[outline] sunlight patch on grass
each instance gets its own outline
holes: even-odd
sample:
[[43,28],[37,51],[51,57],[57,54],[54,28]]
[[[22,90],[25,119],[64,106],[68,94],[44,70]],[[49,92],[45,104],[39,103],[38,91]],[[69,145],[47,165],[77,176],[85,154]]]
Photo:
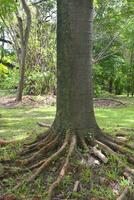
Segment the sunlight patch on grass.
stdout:
[[111,132],[116,128],[118,128],[122,126],[132,128],[134,128],[134,107],[132,106],[127,106],[129,107],[119,108],[112,108],[114,109],[108,108],[97,108],[95,111],[97,119],[97,121],[101,128],[104,128],[106,131]]
[[[2,116],[0,119],[0,138],[4,138],[5,139],[10,140],[13,138],[17,139],[20,138],[26,137],[27,133],[35,132],[39,132],[44,129],[38,126],[36,122],[42,122],[51,124],[53,121],[55,116],[56,108],[53,106],[42,106],[34,108],[36,107],[30,108],[32,107],[11,108],[12,109],[6,108],[0,108],[0,113]],[[95,109],[95,113],[97,120],[98,123],[101,128],[105,129],[106,132],[112,132],[116,129],[118,129],[121,127],[125,127],[134,128],[134,106],[131,105],[131,106],[119,108],[97,108]]]

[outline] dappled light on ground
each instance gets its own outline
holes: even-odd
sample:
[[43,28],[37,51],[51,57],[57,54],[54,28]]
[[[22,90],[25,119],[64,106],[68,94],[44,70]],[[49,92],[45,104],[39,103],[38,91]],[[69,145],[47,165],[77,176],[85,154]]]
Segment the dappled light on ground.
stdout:
[[[21,139],[25,138],[32,132],[42,132],[44,128],[39,128],[37,124],[37,122],[42,122],[50,124],[52,123],[55,115],[56,110],[55,106],[43,106],[38,105],[38,107],[36,107],[22,106],[17,108],[13,108],[1,107],[0,110],[1,117],[0,120],[0,137],[7,140],[17,139],[17,140],[21,138]],[[101,128],[108,132],[114,133],[116,129],[120,131],[121,128],[134,128],[134,110],[132,98],[130,98],[131,102],[130,105],[124,107],[104,108],[103,107],[95,108],[95,112],[97,119],[97,121]],[[124,102],[127,103],[128,101]]]

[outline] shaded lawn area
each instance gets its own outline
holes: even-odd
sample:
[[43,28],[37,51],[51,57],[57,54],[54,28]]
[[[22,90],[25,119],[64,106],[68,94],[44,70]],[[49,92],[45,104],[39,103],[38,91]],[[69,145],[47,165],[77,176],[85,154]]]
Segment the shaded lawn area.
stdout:
[[33,133],[37,133],[42,132],[44,128],[39,127],[37,124],[39,121],[51,124],[55,115],[55,107],[51,107],[43,106],[45,107],[32,108],[28,107],[12,108],[0,108],[0,115],[1,113],[0,122],[0,138],[8,140],[16,140],[22,139],[26,137],[30,134]]
[[[39,107],[30,107],[8,108],[0,108],[0,138],[8,140],[16,140],[22,139],[28,136],[29,134],[34,133],[38,133],[43,132],[44,128],[39,127],[36,122],[43,122],[51,124],[53,121],[55,114],[55,110],[56,110],[54,106],[41,106]],[[97,121],[101,128],[105,130],[106,132],[113,133],[113,134],[120,131],[124,128],[134,128],[134,105],[130,103],[130,105],[120,108],[96,108],[95,111]],[[130,130],[131,134],[134,131],[130,129]]]

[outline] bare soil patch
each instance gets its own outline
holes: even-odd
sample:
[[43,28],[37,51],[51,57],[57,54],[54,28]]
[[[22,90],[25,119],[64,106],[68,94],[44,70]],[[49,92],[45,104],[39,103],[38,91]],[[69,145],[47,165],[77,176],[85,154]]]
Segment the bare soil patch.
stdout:
[[[16,97],[10,96],[0,97],[0,107],[13,108],[23,106],[28,106],[37,107],[41,105],[48,105],[52,106],[56,104],[56,96],[52,95],[39,96],[35,96],[25,95],[27,96],[23,96],[22,102],[17,102],[15,98]],[[121,101],[115,99],[103,98],[95,98],[94,101],[94,106],[97,107],[109,107],[107,108],[114,107],[118,107],[125,106],[125,104]]]
[[13,108],[23,106],[28,106],[37,107],[41,105],[55,105],[56,101],[56,97],[52,95],[42,96],[41,95],[38,99],[38,95],[37,97],[26,95],[28,96],[23,96],[22,102],[17,102],[15,97],[8,96],[4,97],[0,97],[0,107]]
[[94,101],[94,106],[97,107],[121,107],[126,105],[121,101],[115,99],[101,98],[95,98]]

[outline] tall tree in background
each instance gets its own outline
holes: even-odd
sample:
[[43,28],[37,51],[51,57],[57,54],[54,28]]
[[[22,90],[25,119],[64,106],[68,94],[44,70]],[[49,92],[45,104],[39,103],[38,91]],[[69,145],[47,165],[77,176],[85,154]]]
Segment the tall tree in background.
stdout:
[[21,44],[20,48],[20,52],[18,52],[19,55],[18,56],[20,67],[20,78],[18,87],[18,91],[16,100],[21,102],[22,98],[24,83],[25,67],[26,58],[28,42],[30,32],[31,24],[31,12],[25,0],[21,0],[22,8],[23,8],[26,15],[26,28],[25,25],[24,26],[23,21],[21,17],[17,14],[18,26],[19,30],[20,44]]
[[[121,142],[103,134],[97,124],[95,119],[93,107],[92,86],[92,32],[93,10],[93,0],[57,0],[58,15],[57,30],[57,81],[57,108],[56,117],[52,126],[48,131],[48,132],[40,136],[35,143],[27,146],[22,153],[27,155],[25,159],[20,160],[22,166],[30,167],[31,170],[36,169],[32,175],[27,180],[27,182],[31,182],[39,176],[55,160],[60,162],[62,155],[65,151],[64,161],[62,163],[61,169],[58,176],[50,186],[48,190],[48,200],[52,200],[54,189],[58,186],[65,175],[72,156],[74,152],[79,152],[79,147],[88,152],[90,147],[95,144],[97,144],[108,152],[115,154],[114,149],[124,154],[126,151],[118,144]],[[93,147],[92,152],[103,161],[107,162],[107,157],[95,148],[97,147]],[[127,151],[127,156],[128,160],[134,163],[131,153]],[[33,154],[27,157],[30,152],[34,152]],[[16,186],[17,189],[21,184],[21,183]]]
[[[11,41],[6,40],[7,42],[11,44],[12,48],[13,48],[16,55],[18,64],[19,64],[20,74],[19,80],[18,91],[16,99],[17,101],[21,101],[22,100],[22,96],[24,84],[25,67],[27,50],[29,36],[30,32],[31,24],[31,12],[27,3],[26,0],[14,1],[16,0],[3,1],[5,0],[0,0],[1,5],[3,5],[0,8],[0,19],[6,30],[6,34],[10,40]],[[7,63],[3,62],[1,63],[5,64]],[[26,15],[26,16],[24,19],[24,15]],[[11,23],[11,19],[12,17],[12,21]]]

